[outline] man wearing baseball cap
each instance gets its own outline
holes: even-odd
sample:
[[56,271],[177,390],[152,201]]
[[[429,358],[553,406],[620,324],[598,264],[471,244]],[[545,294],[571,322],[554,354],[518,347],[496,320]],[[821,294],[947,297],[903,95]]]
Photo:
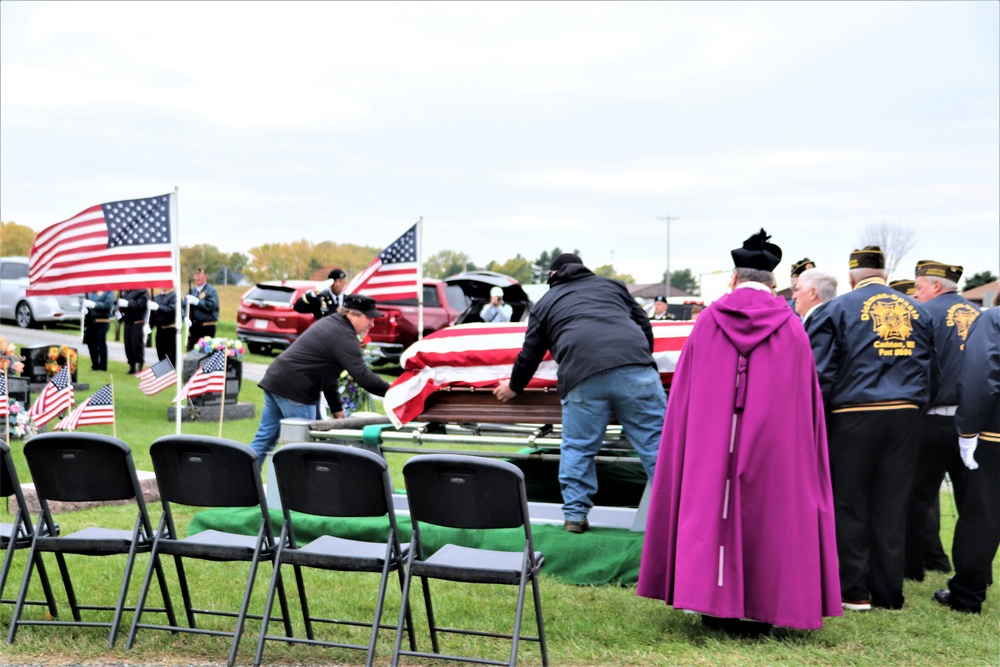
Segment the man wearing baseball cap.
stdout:
[[493,286],[490,291],[490,301],[481,308],[480,315],[482,321],[486,323],[498,323],[509,322],[513,311],[511,306],[503,301],[504,292],[502,288],[498,286]]
[[336,419],[345,417],[339,392],[339,384],[342,371],[346,370],[362,388],[377,396],[383,396],[389,387],[388,383],[372,372],[364,360],[359,342],[369,332],[374,320],[385,315],[376,308],[376,302],[371,297],[351,294],[344,298],[344,305],[337,314],[322,318],[311,326],[269,366],[259,385],[264,391],[265,399],[258,431],[250,445],[257,452],[262,468],[267,454],[272,450],[278,439],[281,419],[288,418],[315,419],[317,402],[322,391]]

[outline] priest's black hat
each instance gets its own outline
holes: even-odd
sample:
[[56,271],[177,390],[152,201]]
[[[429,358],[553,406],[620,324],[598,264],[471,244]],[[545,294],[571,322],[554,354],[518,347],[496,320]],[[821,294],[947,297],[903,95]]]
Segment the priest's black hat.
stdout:
[[749,268],[766,271],[773,271],[780,261],[782,256],[782,250],[776,245],[768,242],[771,237],[763,229],[744,241],[742,247],[732,250],[731,254],[736,268]]
[[876,245],[871,245],[851,252],[849,266],[850,269],[864,268],[873,269],[885,269],[885,263],[884,256],[880,247]]

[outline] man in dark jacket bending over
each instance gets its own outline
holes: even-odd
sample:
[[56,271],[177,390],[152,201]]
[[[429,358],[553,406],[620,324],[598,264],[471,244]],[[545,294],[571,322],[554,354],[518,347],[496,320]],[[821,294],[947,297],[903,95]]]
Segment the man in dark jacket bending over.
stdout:
[[562,402],[563,431],[559,475],[563,498],[564,526],[568,532],[581,533],[589,528],[587,518],[597,486],[595,457],[600,450],[612,410],[652,481],[667,400],[652,356],[653,332],[647,315],[620,281],[597,276],[584,266],[576,254],[564,253],[555,258],[550,268],[550,289],[532,310],[523,346],[514,364],[510,381],[503,381],[493,392],[500,401],[508,401],[524,390],[548,350],[558,364],[558,389]]
[[344,305],[338,314],[322,318],[311,326],[270,365],[259,385],[264,391],[265,397],[260,426],[251,446],[257,453],[262,466],[268,452],[272,450],[279,436],[281,418],[315,419],[317,401],[322,390],[335,417],[344,418],[338,386],[342,371],[346,370],[362,388],[375,395],[383,396],[390,385],[370,370],[364,361],[359,339],[367,334],[375,318],[383,316],[369,296],[351,295],[344,298]]

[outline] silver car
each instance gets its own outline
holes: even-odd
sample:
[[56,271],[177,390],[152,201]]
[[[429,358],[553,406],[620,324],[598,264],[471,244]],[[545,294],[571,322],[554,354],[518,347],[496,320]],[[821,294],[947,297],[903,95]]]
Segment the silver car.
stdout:
[[29,264],[27,257],[19,256],[0,257],[0,319],[14,320],[19,327],[32,327],[50,323],[67,322],[79,323],[82,316],[82,295],[36,296],[25,296],[28,285]]

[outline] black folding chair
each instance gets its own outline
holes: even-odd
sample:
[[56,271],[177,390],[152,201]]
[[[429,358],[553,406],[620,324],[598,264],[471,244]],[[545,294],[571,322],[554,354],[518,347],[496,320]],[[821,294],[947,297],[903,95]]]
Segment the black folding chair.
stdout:
[[[400,614],[392,663],[397,666],[400,655],[496,665],[516,665],[519,641],[534,641],[540,644],[542,665],[548,664],[538,575],[544,563],[542,554],[534,550],[528,509],[524,476],[521,470],[509,463],[480,457],[459,455],[421,455],[411,459],[402,467],[413,531],[404,582],[403,601],[405,608],[413,576],[421,579],[432,644],[433,653],[400,650],[404,617]],[[477,584],[517,585],[518,591],[513,632],[509,634],[439,626],[435,621],[429,583],[430,578]],[[423,523],[459,529],[476,530],[523,528],[524,537],[523,550],[519,552],[500,551],[446,544],[432,555],[426,555],[420,529]],[[512,639],[509,661],[488,660],[441,653],[438,633],[448,633]],[[526,585],[531,582],[537,626],[537,636],[522,635],[521,631]]]
[[[13,495],[18,507],[13,524],[0,523],[0,546],[5,552],[2,568],[0,572],[0,603],[13,604],[16,599],[3,599],[2,594],[13,563],[15,550],[29,548],[35,532],[25,500],[10,450],[6,443],[0,441],[0,495],[8,499]],[[57,609],[49,581],[45,570],[44,563],[39,553],[35,560],[46,601],[26,600],[25,605],[47,605],[49,614],[53,617],[57,617]]]
[[[387,464],[383,458],[369,451],[339,445],[302,443],[284,445],[274,454],[273,463],[283,510],[284,519],[254,665],[260,666],[265,640],[274,640],[367,651],[367,667],[372,666],[379,628],[396,628],[380,624],[390,572],[397,572],[400,591],[403,585],[403,562],[410,545],[400,543],[392,498],[392,484]],[[334,571],[381,573],[373,621],[365,622],[316,617],[310,613],[302,567]],[[292,512],[318,517],[387,517],[386,539],[379,543],[322,535],[300,548],[297,544]],[[266,634],[275,590],[282,565],[293,565],[305,625],[307,638],[270,636]],[[368,645],[316,640],[313,623],[322,623],[371,628]],[[410,636],[410,648],[415,649],[410,612],[405,608],[405,627]]]
[[[275,542],[256,453],[249,446],[233,441],[205,436],[178,435],[161,437],[151,445],[150,452],[160,493],[163,514],[152,548],[151,562],[161,556],[173,555],[188,625],[180,627],[172,617],[169,625],[143,624],[141,620],[152,572],[147,568],[126,647],[132,648],[139,628],[232,637],[228,666],[234,664],[246,618],[262,619],[262,615],[249,615],[248,611],[259,562],[272,560]],[[200,560],[250,562],[244,595],[238,612],[194,608],[183,563],[184,558]],[[183,538],[177,529],[171,508],[172,504],[194,507],[254,507],[260,509],[260,523],[256,537],[215,530],[208,530]],[[236,618],[236,628],[232,631],[197,628],[196,614]],[[284,588],[279,576],[277,586],[287,636],[292,634]]]
[[[129,447],[125,442],[109,436],[83,433],[45,433],[34,437],[24,445],[24,451],[41,509],[37,527],[29,548],[28,560],[7,638],[13,644],[19,625],[53,625],[109,628],[108,647],[114,647],[137,554],[151,551],[153,532]],[[65,558],[66,554],[93,556],[128,555],[116,605],[82,605],[78,603]],[[62,578],[74,621],[52,621],[21,619],[27,601],[27,593],[34,566],[45,552],[54,553]],[[60,534],[48,502],[77,502],[132,500],[136,507],[136,517],[131,530],[93,526],[68,534]],[[80,610],[114,611],[111,622],[83,622]],[[150,569],[156,569],[167,614],[173,617],[162,569],[150,559]],[[44,572],[40,569],[39,574],[45,587]]]

